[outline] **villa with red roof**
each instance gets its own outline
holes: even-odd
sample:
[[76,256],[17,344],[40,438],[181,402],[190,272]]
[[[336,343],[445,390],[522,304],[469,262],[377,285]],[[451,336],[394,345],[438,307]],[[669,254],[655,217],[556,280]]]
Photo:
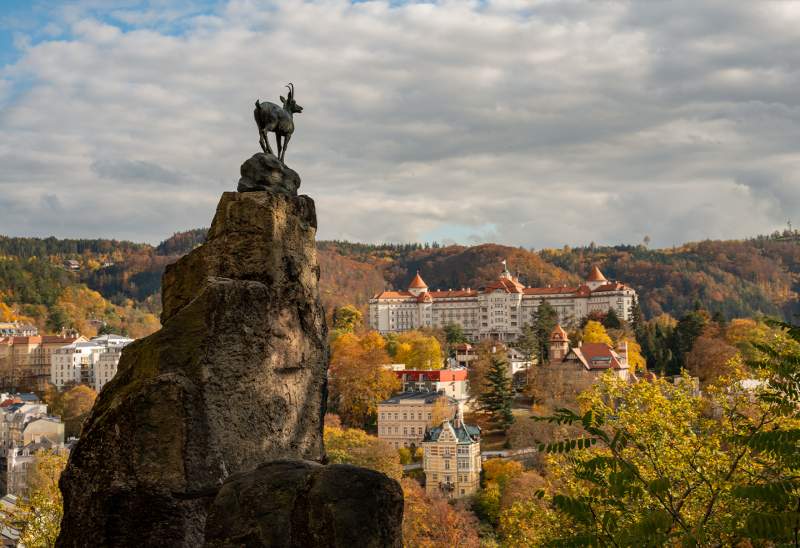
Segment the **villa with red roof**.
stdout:
[[577,377],[584,377],[587,386],[593,382],[600,376],[610,371],[616,376],[624,380],[629,380],[633,379],[634,372],[629,369],[627,343],[623,341],[614,349],[605,343],[590,343],[580,342],[575,346],[571,346],[567,333],[561,326],[557,325],[552,332],[549,339],[549,358],[540,372],[561,373],[568,373],[573,380]]
[[626,320],[630,318],[630,310],[636,295],[633,289],[621,283],[607,279],[595,265],[584,283],[576,286],[534,288],[525,286],[505,268],[497,280],[480,289],[430,290],[418,271],[405,291],[384,291],[374,296],[369,302],[369,326],[382,333],[400,332],[427,327],[442,327],[451,323],[460,325],[467,337],[474,341],[489,338],[501,341],[514,341],[519,336],[524,325],[533,323],[539,305],[546,301],[557,311],[560,324],[567,325],[576,323],[593,312],[606,312],[613,308],[619,317]]

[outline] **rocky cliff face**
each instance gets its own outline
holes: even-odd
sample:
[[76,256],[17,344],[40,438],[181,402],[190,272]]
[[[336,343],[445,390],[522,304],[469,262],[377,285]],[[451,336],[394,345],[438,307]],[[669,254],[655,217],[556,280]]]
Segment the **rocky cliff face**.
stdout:
[[[102,390],[61,480],[65,511],[58,546],[203,546],[205,538],[206,517],[222,485],[231,475],[254,472],[259,465],[275,459],[323,459],[322,433],[328,356],[327,331],[318,295],[318,272],[315,244],[316,220],[313,200],[295,193],[300,178],[291,170],[275,174],[273,159],[255,156],[246,162],[241,174],[251,183],[266,190],[222,194],[206,243],[168,268],[163,277],[162,330],[125,348],[117,376]],[[375,482],[373,495],[379,497],[385,486]]]
[[206,530],[206,547],[219,548],[232,546],[303,548],[322,546],[350,548],[400,548],[402,541],[403,492],[397,482],[376,471],[345,465],[322,466],[305,461],[275,461],[259,466],[256,470],[231,477],[219,492],[209,513]]

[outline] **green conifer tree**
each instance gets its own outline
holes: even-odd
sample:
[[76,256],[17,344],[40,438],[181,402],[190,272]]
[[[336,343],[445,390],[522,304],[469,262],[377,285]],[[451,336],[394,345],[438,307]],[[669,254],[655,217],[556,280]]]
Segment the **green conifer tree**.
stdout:
[[513,424],[514,418],[512,411],[513,394],[512,382],[508,374],[509,363],[504,359],[496,355],[492,355],[485,382],[485,389],[479,400],[481,410],[491,415],[494,423],[505,431]]

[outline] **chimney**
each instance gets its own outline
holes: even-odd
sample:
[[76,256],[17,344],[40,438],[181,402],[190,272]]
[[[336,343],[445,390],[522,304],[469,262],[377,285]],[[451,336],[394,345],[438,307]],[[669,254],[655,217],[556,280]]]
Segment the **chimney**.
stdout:
[[617,346],[616,351],[622,359],[624,364],[627,365],[628,363],[628,348],[627,341],[621,341]]

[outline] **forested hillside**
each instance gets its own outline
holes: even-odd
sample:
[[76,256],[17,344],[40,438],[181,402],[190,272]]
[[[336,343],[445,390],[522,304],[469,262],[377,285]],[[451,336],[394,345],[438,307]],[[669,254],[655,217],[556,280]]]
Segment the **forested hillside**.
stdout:
[[698,301],[711,313],[718,312],[727,318],[755,316],[761,314],[791,318],[800,311],[798,296],[800,292],[800,243],[796,240],[779,238],[759,238],[745,241],[708,241],[687,244],[675,249],[649,250],[643,246],[591,247],[557,250],[546,250],[541,253],[542,258],[568,271],[583,274],[594,264],[600,265],[606,276],[626,282],[639,291],[641,308],[647,318],[667,313],[677,318],[692,310]]
[[[430,244],[397,244],[373,245],[336,241],[319,241],[322,301],[329,315],[335,307],[351,303],[364,310],[370,296],[383,289],[405,287],[418,269],[432,289],[480,287],[495,279],[503,266],[499,262],[507,259],[509,268],[528,286],[573,285],[585,277],[593,264],[598,264],[607,277],[625,282],[637,289],[645,318],[667,313],[679,319],[698,305],[727,318],[773,315],[789,319],[800,312],[800,240],[794,235],[778,234],[741,241],[705,241],[668,249],[649,249],[645,246],[585,247],[534,251],[490,243],[471,247]],[[157,246],[114,240],[71,240],[0,237],[0,300],[3,319],[14,317],[30,320],[48,332],[72,326],[90,334],[101,329],[122,331],[138,337],[157,329],[160,309],[160,280],[165,266],[203,242],[207,229],[197,229],[175,234]]]

